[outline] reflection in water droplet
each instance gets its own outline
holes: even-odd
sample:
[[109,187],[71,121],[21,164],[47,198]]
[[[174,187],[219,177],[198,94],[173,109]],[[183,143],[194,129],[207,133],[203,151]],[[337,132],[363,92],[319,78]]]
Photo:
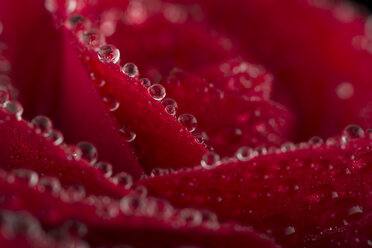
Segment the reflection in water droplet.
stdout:
[[18,178],[24,180],[28,183],[29,186],[35,186],[38,182],[39,178],[37,173],[31,170],[25,169],[16,169],[12,171],[12,174]]
[[102,99],[106,106],[111,112],[115,111],[119,108],[120,104],[113,96],[107,95],[109,96],[104,96],[103,99]]
[[144,212],[146,208],[146,205],[144,200],[142,197],[133,195],[128,195],[124,197],[123,197],[120,202],[120,208],[123,213],[128,215],[135,214],[139,214]]
[[101,161],[99,162],[94,164],[94,166],[100,170],[103,174],[105,177],[109,177],[111,176],[113,172],[113,168],[111,164],[107,162],[103,161]]
[[323,139],[317,136],[313,136],[313,137],[309,139],[309,144],[313,147],[318,147],[322,145],[323,143]]
[[123,67],[122,69],[125,74],[130,77],[138,77],[139,73],[137,66],[133,63],[126,63]]
[[127,190],[128,189],[132,186],[133,182],[132,178],[128,173],[124,172],[119,172],[121,173],[116,174],[112,179],[114,183],[124,186]]
[[14,114],[16,116],[17,120],[21,120],[22,119],[23,109],[22,105],[17,101],[10,101],[5,104],[6,111],[7,110],[10,114]]
[[156,100],[161,101],[166,95],[166,91],[164,87],[160,84],[152,84],[148,89],[149,94]]
[[98,56],[101,61],[107,63],[114,63],[114,64],[118,62],[120,58],[120,52],[115,46],[111,45],[105,45],[101,47],[98,52]]
[[178,109],[178,105],[176,101],[171,98],[165,98],[167,99],[163,99],[161,102],[165,108],[166,112],[171,115],[176,115],[176,113]]
[[41,133],[45,134],[46,135],[52,130],[53,126],[52,122],[49,118],[45,116],[40,115],[35,117],[34,117],[31,122],[35,127],[41,131]]
[[87,161],[91,164],[95,164],[97,160],[98,156],[98,154],[97,150],[93,144],[86,142],[82,141],[84,142],[79,142],[77,145],[77,147],[79,147],[81,151],[81,158]]
[[105,38],[103,34],[99,31],[95,29],[90,29],[90,30],[83,32],[83,34],[81,36],[81,40],[83,44],[85,44],[88,48],[93,49],[97,49],[103,45],[104,45],[105,41]]
[[343,143],[346,143],[352,140],[357,138],[361,138],[365,136],[364,131],[363,129],[356,125],[352,125],[354,124],[347,126],[343,131],[342,136],[341,138]]
[[250,159],[254,156],[254,152],[252,148],[247,147],[243,146],[245,147],[241,147],[237,150],[236,155],[237,158],[242,161],[246,161]]
[[191,114],[186,113],[184,114],[183,114],[178,117],[178,121],[190,132],[196,131],[195,130],[197,126],[197,121],[195,117]]
[[201,161],[201,166],[206,169],[212,169],[219,165],[220,161],[220,156],[217,154],[213,152],[209,152],[205,154],[204,154]]
[[151,81],[147,78],[141,78],[140,80],[142,84],[145,88],[147,88],[151,86]]
[[127,142],[131,142],[135,140],[136,136],[136,134],[133,130],[133,129],[127,126],[123,126],[120,130],[121,133],[124,138]]
[[60,131],[55,129],[55,130],[50,131],[48,134],[48,138],[52,140],[54,145],[58,145],[57,146],[63,143],[64,139],[63,135]]

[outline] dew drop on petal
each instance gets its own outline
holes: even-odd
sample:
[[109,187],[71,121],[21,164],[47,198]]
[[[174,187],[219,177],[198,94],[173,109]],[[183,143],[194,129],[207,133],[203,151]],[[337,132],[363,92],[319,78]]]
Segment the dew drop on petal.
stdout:
[[102,99],[106,106],[111,112],[115,111],[119,108],[120,104],[113,96],[107,95],[109,96],[104,96],[103,99]]
[[82,237],[86,235],[88,231],[88,230],[87,226],[83,223],[75,220],[71,220],[67,221],[63,224],[62,229],[66,231],[71,235],[75,237]]
[[121,133],[124,138],[127,142],[131,142],[136,139],[136,134],[133,130],[133,129],[127,126],[123,126],[120,130]]
[[252,158],[254,153],[253,149],[248,147],[244,147],[246,146],[242,147],[241,147],[237,150],[236,155],[237,158],[242,161],[246,161]]
[[178,105],[176,101],[171,98],[165,98],[167,99],[163,99],[161,102],[165,108],[166,112],[171,115],[176,115],[176,113],[178,109]]
[[18,178],[27,182],[29,186],[33,186],[37,184],[39,179],[38,174],[35,172],[31,170],[25,169],[16,169],[12,171],[12,174]]
[[310,138],[308,143],[313,147],[318,147],[322,145],[323,143],[323,139],[317,136],[314,136]]
[[44,177],[40,179],[39,184],[40,185],[42,186],[43,190],[48,191],[53,193],[57,193],[61,191],[62,189],[62,187],[59,180],[57,178],[51,177]]
[[6,106],[5,105],[10,99],[10,94],[7,92],[9,91],[3,90],[0,89],[0,107]]
[[188,225],[192,226],[196,226],[201,224],[203,218],[201,212],[197,211],[197,210],[185,208],[180,211],[180,216],[185,220]]
[[65,200],[70,201],[78,201],[85,197],[86,195],[86,194],[85,190],[83,186],[78,184],[73,184],[75,185],[71,185],[64,191],[65,195]]
[[53,141],[53,144],[58,146],[58,145],[62,144],[64,140],[64,136],[63,136],[62,132],[61,132],[58,130],[55,129],[49,132],[47,137]]
[[98,52],[98,56],[101,61],[107,63],[116,63],[119,61],[120,57],[120,52],[115,46],[111,45],[105,45],[101,46]]
[[47,134],[52,130],[53,126],[52,122],[49,118],[45,116],[40,115],[35,117],[34,117],[31,122],[35,127],[41,131],[41,133],[46,134]]
[[137,67],[134,63],[127,63],[123,66],[122,70],[127,76],[132,77],[137,77],[139,75],[139,71]]
[[123,197],[120,202],[120,208],[123,213],[126,214],[131,215],[129,214],[134,214],[143,212],[146,207],[145,201],[142,197],[138,196],[126,195],[128,196]]
[[140,81],[142,85],[146,88],[150,87],[151,85],[151,81],[147,78],[141,78]]
[[94,166],[100,170],[103,174],[105,177],[109,177],[111,176],[113,172],[113,168],[111,164],[107,162],[103,161],[101,161],[99,162],[94,164]]
[[178,117],[178,121],[190,132],[196,131],[195,130],[197,126],[197,121],[195,117],[192,114],[186,113],[184,114],[183,114]]
[[208,152],[202,156],[201,165],[203,168],[208,169],[212,169],[219,165],[220,161],[220,156],[217,154],[213,152]]
[[77,147],[79,147],[81,151],[81,158],[85,160],[91,164],[95,164],[96,160],[97,162],[98,154],[96,147],[90,143],[86,142],[82,141],[84,142],[79,142],[77,145]]
[[164,87],[160,84],[154,84],[148,88],[148,91],[151,96],[156,100],[161,101],[166,95],[166,91]]
[[82,37],[81,35],[81,40],[88,48],[93,49],[97,49],[103,45],[104,45],[105,41],[105,38],[103,34],[97,30],[95,29],[90,29],[90,30],[83,32]]
[[123,186],[127,189],[128,189],[132,186],[133,182],[132,178],[128,173],[124,172],[121,172],[117,174],[112,178],[114,183],[115,183],[119,185]]
[[79,160],[82,156],[82,152],[80,148],[76,145],[67,145],[64,149],[67,155],[67,158],[70,160]]
[[7,110],[10,114],[14,114],[18,120],[22,120],[21,119],[23,112],[23,108],[21,104],[17,101],[10,101],[6,103],[5,106]]
[[342,142],[346,143],[351,140],[358,138],[360,138],[364,137],[364,130],[360,127],[356,125],[353,124],[348,126],[343,130],[342,137]]

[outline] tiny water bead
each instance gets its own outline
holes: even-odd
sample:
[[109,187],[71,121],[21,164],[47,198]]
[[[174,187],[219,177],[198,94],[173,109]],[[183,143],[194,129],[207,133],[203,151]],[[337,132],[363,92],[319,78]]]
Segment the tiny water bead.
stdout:
[[151,81],[147,78],[141,78],[140,81],[142,85],[146,88],[150,87],[151,85]]
[[186,113],[184,114],[183,114],[178,117],[178,121],[190,132],[196,131],[195,130],[197,126],[197,121],[195,117],[192,114]]
[[39,178],[37,173],[31,170],[25,169],[16,169],[12,171],[12,174],[18,178],[27,182],[29,186],[35,186],[38,182]]
[[104,96],[103,99],[102,99],[106,106],[111,112],[115,111],[120,107],[120,103],[112,96],[108,95],[109,96]]
[[81,38],[82,43],[86,45],[88,48],[93,49],[97,49],[103,45],[104,45],[105,41],[105,38],[103,34],[99,31],[95,29],[91,29],[82,33]]
[[96,150],[95,146],[88,142],[86,142],[82,141],[84,142],[79,142],[77,145],[77,147],[79,147],[81,151],[81,158],[87,161],[91,164],[95,164],[96,160],[97,162],[98,155],[97,148]]
[[164,87],[160,84],[155,84],[151,86],[148,89],[149,94],[156,100],[161,101],[166,95],[166,91]]
[[208,152],[202,156],[201,165],[203,168],[208,169],[212,169],[218,166],[220,162],[220,156],[217,154],[213,152]]
[[52,122],[49,118],[45,116],[40,115],[35,117],[34,117],[31,122],[37,129],[41,131],[41,133],[46,134],[47,134],[52,130],[53,126]]
[[343,130],[342,137],[342,139],[341,137],[343,143],[346,143],[351,140],[358,138],[362,138],[365,136],[364,131],[362,128],[356,125],[353,124],[348,126]]
[[310,138],[308,143],[313,147],[318,147],[322,145],[323,143],[323,139],[317,136],[314,136]]
[[133,180],[131,176],[127,173],[125,172],[121,172],[117,174],[113,177],[113,182],[116,184],[124,186],[124,188],[128,189],[132,186],[133,182]]
[[165,108],[166,112],[171,115],[175,116],[178,109],[178,105],[176,101],[171,98],[165,98],[167,99],[163,99],[161,102]]
[[237,150],[236,155],[236,157],[241,161],[247,161],[253,157],[254,156],[254,152],[252,148],[244,146],[245,147],[241,147]]
[[133,130],[133,129],[127,126],[123,126],[120,130],[121,133],[124,138],[127,142],[131,142],[135,140],[136,136],[136,134]]
[[7,92],[9,91],[3,90],[0,89],[0,107],[4,107],[6,103],[10,100],[10,94]]
[[62,133],[63,132],[59,132],[61,131],[54,129],[56,130],[53,130],[49,132],[47,137],[53,141],[53,144],[57,146],[62,144],[64,140],[64,137]]
[[127,63],[123,66],[122,70],[127,76],[132,77],[137,77],[139,75],[139,71],[137,67],[134,63]]
[[111,45],[102,45],[98,52],[98,56],[101,61],[107,63],[112,63],[116,64],[119,61],[120,57],[120,52],[115,46]]
[[18,120],[21,120],[22,115],[24,110],[21,104],[17,101],[10,101],[5,104],[6,111],[7,110],[10,114],[14,114]]
[[107,178],[111,176],[113,172],[113,168],[111,164],[107,162],[103,161],[99,161],[101,162],[96,163],[94,166],[100,170],[103,174]]

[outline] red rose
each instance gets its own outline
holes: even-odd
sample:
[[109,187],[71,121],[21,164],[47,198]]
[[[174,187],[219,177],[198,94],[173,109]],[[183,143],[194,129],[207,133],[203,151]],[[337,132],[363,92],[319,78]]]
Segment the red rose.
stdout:
[[225,1],[219,0],[164,1],[156,0],[34,0],[2,1],[0,8],[0,247],[290,247],[372,247],[372,130],[372,86],[370,76],[372,65],[372,22],[363,11],[349,3],[317,0],[258,1],[248,0]]

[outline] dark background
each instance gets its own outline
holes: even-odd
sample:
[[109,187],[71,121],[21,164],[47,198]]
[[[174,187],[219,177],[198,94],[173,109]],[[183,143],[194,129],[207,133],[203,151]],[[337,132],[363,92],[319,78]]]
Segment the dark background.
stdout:
[[354,2],[361,4],[369,8],[369,10],[372,10],[372,0],[354,0]]

